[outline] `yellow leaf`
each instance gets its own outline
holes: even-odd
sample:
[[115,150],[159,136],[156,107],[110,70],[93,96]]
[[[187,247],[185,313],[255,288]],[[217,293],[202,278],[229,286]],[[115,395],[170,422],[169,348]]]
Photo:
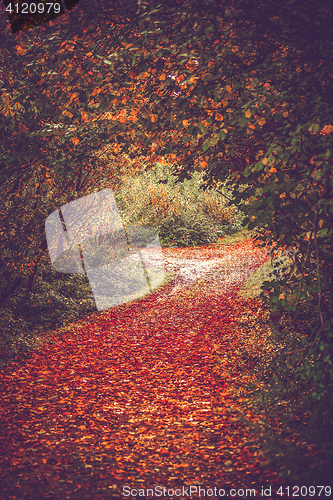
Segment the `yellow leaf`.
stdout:
[[79,93],[77,92],[73,93],[69,93],[68,95],[70,96],[69,104],[70,103],[78,97]]
[[265,118],[260,118],[260,120],[258,122],[259,125],[262,126],[266,123],[266,122]]
[[187,127],[189,123],[189,121],[187,120],[183,120],[182,123],[184,127]]
[[251,110],[249,109],[247,109],[245,114],[246,118],[250,118],[251,116]]

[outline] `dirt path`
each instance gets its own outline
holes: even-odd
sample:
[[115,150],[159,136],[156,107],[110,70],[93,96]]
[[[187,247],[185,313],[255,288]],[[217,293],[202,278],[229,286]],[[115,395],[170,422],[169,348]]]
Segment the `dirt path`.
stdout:
[[[187,289],[197,282],[201,283],[205,282],[205,286],[201,287],[202,293],[219,294],[237,290],[261,264],[265,261],[267,257],[265,252],[257,248],[253,248],[252,243],[248,241],[233,247],[231,251],[227,248],[185,249],[164,249],[165,267],[167,272],[175,272],[176,276],[175,285],[171,292],[173,294]],[[213,292],[212,284],[215,291]]]
[[[87,321],[77,323],[61,338],[56,339],[22,365],[7,367],[3,374],[1,443],[2,447],[2,499],[94,499],[152,497],[152,488],[155,498],[201,498],[205,496],[243,498],[250,495],[245,489],[255,489],[258,498],[262,488],[272,486],[272,491],[282,484],[274,470],[268,467],[253,438],[239,419],[240,397],[235,391],[238,371],[234,362],[238,342],[236,325],[240,314],[260,307],[256,301],[247,301],[238,297],[237,289],[266,257],[247,242],[228,250],[165,250],[166,270],[176,270],[176,281],[144,300],[92,315]],[[216,351],[220,353],[218,365]]]

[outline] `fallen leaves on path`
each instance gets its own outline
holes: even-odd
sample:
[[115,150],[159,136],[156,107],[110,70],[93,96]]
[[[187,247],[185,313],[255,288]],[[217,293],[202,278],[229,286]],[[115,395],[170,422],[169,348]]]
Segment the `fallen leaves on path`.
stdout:
[[[245,321],[262,306],[255,299],[241,299],[236,292],[249,272],[253,272],[265,259],[265,255],[246,242],[225,251],[212,248],[165,250],[166,262],[171,258],[206,260],[215,259],[214,272],[205,274],[204,279],[183,280],[183,287],[174,294],[175,283],[138,302],[129,303],[91,316],[67,329],[62,335],[55,335],[27,361],[6,367],[2,372],[1,403],[2,426],[0,434],[3,488],[0,499],[96,499],[121,498],[124,486],[137,489],[160,486],[167,489],[193,485],[209,488],[256,488],[258,497],[262,486],[283,484],[273,469],[268,466],[248,428],[239,420],[243,396],[238,392],[242,343],[237,328],[241,317]],[[162,498],[172,498],[170,491]]]

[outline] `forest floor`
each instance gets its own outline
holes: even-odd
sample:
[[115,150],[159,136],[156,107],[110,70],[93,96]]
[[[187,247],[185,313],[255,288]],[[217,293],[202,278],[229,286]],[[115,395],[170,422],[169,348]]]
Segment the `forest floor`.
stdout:
[[267,253],[252,246],[251,239],[229,246],[177,249],[163,249],[166,271],[175,273],[175,280],[146,298],[91,315],[53,334],[46,343],[27,360],[5,366],[2,370],[0,448],[1,500],[83,499],[92,500],[145,497],[156,498],[219,498],[224,497],[243,498],[249,496],[275,498],[279,487],[286,485],[260,448],[250,424],[258,418],[246,407],[246,386],[253,376],[251,368],[242,355],[245,343],[254,342],[249,350],[260,351],[265,333],[257,325],[266,314],[259,300],[240,295],[239,291],[249,276],[267,260]]

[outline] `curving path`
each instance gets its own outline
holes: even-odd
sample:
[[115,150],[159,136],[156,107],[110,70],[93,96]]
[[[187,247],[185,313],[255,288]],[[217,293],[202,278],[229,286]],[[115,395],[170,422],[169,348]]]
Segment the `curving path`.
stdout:
[[[236,291],[246,279],[266,258],[263,252],[252,248],[251,241],[227,249],[168,249],[164,251],[167,271],[176,271],[176,281],[143,300],[94,314],[72,326],[24,363],[6,368],[2,374],[0,444],[2,489],[1,500],[16,499],[97,499],[150,497],[147,488],[154,488],[154,498],[204,498],[203,491],[211,498],[231,497],[244,499],[246,489],[255,489],[258,498],[262,487],[278,488],[282,483],[262,455],[254,437],[240,419],[242,397],[237,391],[238,365],[234,362],[238,345],[237,318],[244,313],[250,315],[258,309],[259,302],[241,299]],[[239,492],[232,496],[232,488]]]

